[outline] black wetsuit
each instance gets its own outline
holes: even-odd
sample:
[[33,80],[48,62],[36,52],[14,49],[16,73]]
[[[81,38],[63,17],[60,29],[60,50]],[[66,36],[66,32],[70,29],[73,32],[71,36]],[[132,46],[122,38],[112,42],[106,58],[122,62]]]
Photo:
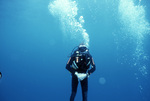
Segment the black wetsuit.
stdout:
[[[88,73],[88,75],[89,75],[94,72],[96,68],[95,69],[95,65],[92,57],[89,53],[90,52],[83,52],[83,53],[78,50],[76,50],[72,56],[70,58],[66,66],[66,69],[71,72],[72,76],[72,92],[70,97],[70,101],[74,101],[74,99],[76,95],[78,84],[79,81],[78,80],[77,75],[76,77],[75,72],[82,73]],[[87,76],[84,80],[80,81],[82,89],[82,93],[83,101],[87,101],[87,97],[88,85],[88,78]]]

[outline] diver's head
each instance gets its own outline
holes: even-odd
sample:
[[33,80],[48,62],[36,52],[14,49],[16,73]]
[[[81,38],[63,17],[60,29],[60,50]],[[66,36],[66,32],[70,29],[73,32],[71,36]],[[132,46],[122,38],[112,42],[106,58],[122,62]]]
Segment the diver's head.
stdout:
[[85,47],[87,46],[83,43],[80,43],[78,47]]
[[82,52],[88,51],[88,50],[87,46],[83,43],[81,43],[80,45],[79,43],[78,49]]

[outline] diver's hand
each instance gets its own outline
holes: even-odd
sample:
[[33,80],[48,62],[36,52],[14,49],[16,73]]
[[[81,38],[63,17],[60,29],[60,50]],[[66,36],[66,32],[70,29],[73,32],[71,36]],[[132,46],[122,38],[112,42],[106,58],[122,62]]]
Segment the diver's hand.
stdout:
[[78,77],[81,81],[85,79],[87,76],[88,75],[84,73],[80,73]]
[[75,75],[77,76],[78,79],[80,74],[81,73],[76,72],[75,71]]
[[83,80],[88,76],[88,72],[87,74],[85,73],[81,73],[75,72],[75,74],[78,78],[78,79],[82,81]]
[[75,72],[76,77],[78,74],[78,72]]

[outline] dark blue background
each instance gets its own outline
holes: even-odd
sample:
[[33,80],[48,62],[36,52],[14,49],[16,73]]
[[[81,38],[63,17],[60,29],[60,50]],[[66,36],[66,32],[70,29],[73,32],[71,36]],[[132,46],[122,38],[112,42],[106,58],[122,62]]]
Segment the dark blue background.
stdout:
[[[71,76],[69,72],[65,69],[66,62],[68,61],[68,57],[67,57],[74,47],[77,45],[76,40],[67,39],[63,36],[63,32],[61,28],[60,22],[54,17],[50,13],[48,9],[49,0],[1,0],[0,3],[0,72],[2,72],[2,78],[0,81],[0,101],[58,101],[62,100],[65,101],[69,101],[71,90]],[[120,30],[120,25],[116,22],[117,16],[112,16],[116,8],[108,10],[106,7],[108,6],[103,0],[101,5],[103,9],[100,15],[94,18],[97,20],[93,20],[88,11],[79,12],[84,16],[85,22],[84,28],[85,27],[90,36],[90,50],[96,64],[96,71],[90,76],[89,81],[89,88],[88,97],[89,101],[150,101],[150,83],[149,70],[150,62],[149,60],[146,62],[148,74],[144,76],[138,71],[138,67],[132,67],[128,62],[132,62],[131,57],[132,49],[133,45],[127,45],[125,50],[118,51],[116,46],[114,37],[112,33],[115,30]],[[149,13],[150,5],[148,0],[143,0],[141,5],[145,5],[146,15],[147,20],[150,22],[150,11]],[[145,52],[149,57],[150,53],[149,44],[150,36],[146,35],[144,42],[144,48]],[[76,101],[81,101],[82,98],[81,93],[81,87],[79,86],[76,98]],[[127,62],[126,62],[120,58],[124,53],[128,54],[128,57],[126,57]],[[106,81],[103,85],[99,81],[100,78],[104,78]],[[123,45],[129,41],[127,40],[126,42],[120,41],[119,45]],[[84,6],[84,2],[79,4],[79,6]],[[109,7],[114,6],[109,4]],[[138,76],[138,80],[136,79]],[[118,35],[119,38],[119,32]]]

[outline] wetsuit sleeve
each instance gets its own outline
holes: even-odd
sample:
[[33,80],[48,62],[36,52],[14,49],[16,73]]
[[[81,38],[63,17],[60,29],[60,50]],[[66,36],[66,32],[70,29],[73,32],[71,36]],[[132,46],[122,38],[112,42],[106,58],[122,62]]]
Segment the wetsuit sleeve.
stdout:
[[72,57],[71,56],[67,63],[66,68],[67,70],[73,74],[75,73],[75,69],[70,66],[72,65],[74,58]]
[[93,58],[91,56],[91,67],[88,71],[88,73],[89,75],[95,71],[96,69],[96,68]]

